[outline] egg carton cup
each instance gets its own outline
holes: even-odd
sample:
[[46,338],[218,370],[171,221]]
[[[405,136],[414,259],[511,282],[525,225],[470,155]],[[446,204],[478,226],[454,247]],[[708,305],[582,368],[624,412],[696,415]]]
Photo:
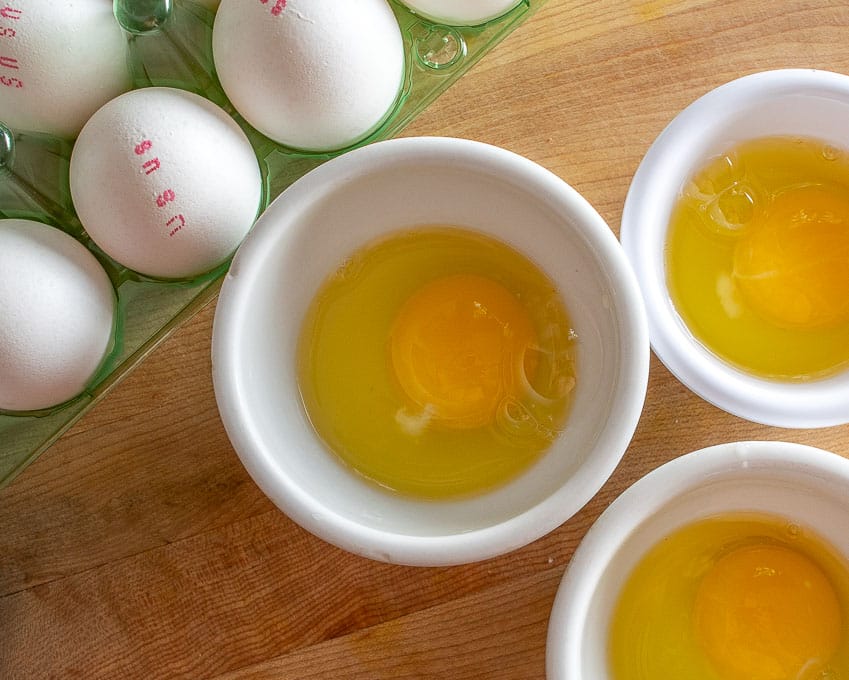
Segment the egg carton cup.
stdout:
[[[216,13],[205,5],[186,0],[115,0],[115,15],[128,39],[128,63],[135,89],[154,86],[174,87],[199,94],[224,109],[246,133],[259,161],[264,187],[259,213],[290,184],[320,164],[355,148],[395,136],[432,102],[546,1],[523,0],[506,14],[476,26],[445,25],[415,13],[401,3],[388,0],[400,27],[404,48],[404,79],[393,107],[370,134],[351,146],[331,151],[311,152],[285,147],[270,140],[248,124],[226,97],[214,71],[211,36]],[[87,235],[74,210],[69,187],[69,164],[74,141],[23,130],[12,130],[0,124],[0,217],[32,219],[60,228],[86,246],[104,266],[115,288],[118,304],[113,347],[84,392],[68,402],[37,412],[0,412],[0,489],[19,474],[178,326],[215,298],[230,260],[203,275],[185,280],[156,280],[128,269],[108,257]],[[351,50],[369,36],[351,35]]]

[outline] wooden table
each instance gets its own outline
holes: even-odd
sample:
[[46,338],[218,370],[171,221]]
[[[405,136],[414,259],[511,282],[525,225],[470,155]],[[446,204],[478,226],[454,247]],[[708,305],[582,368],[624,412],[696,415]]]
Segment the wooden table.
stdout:
[[[612,478],[581,512],[550,535],[514,553],[476,565],[434,569],[398,567],[361,559],[326,544],[295,525],[262,495],[241,466],[219,421],[210,376],[210,339],[214,308],[211,304],[169,338],[118,387],[0,495],[0,678],[316,678],[385,678],[496,679],[543,678],[547,622],[555,592],[572,553],[593,521],[626,487],[653,468],[690,450],[735,439],[778,439],[809,443],[849,457],[849,426],[796,432],[759,426],[721,412],[684,389],[653,357],[646,407],[632,444]],[[653,139],[680,109],[711,88],[745,74],[777,67],[811,67],[849,72],[849,5],[839,0],[550,0],[541,10],[418,118],[405,134],[442,134],[486,141],[524,154],[555,172],[581,191],[617,232],[629,180]]]

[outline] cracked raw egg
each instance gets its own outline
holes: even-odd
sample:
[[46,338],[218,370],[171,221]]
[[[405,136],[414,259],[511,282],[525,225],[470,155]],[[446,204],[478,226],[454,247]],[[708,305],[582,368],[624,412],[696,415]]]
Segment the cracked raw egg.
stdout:
[[430,227],[398,232],[358,250],[327,279],[313,300],[302,329],[299,348],[299,385],[306,413],[319,436],[345,463],[369,480],[395,491],[426,498],[469,494],[502,484],[520,473],[546,449],[564,425],[575,377],[575,337],[561,296],[547,276],[519,252],[489,237],[458,228]]
[[809,380],[831,375],[849,365],[849,158],[845,152],[818,140],[771,136],[742,143],[708,162],[686,183],[672,217],[666,243],[667,282],[673,303],[692,334],[710,350],[742,370],[764,377],[794,380]]
[[621,591],[612,622],[609,648],[612,680],[655,680],[659,678],[686,678],[690,680],[838,680],[849,676],[849,641],[847,637],[849,586],[845,561],[818,536],[780,518],[760,515],[723,515],[696,522],[668,535],[641,559]]

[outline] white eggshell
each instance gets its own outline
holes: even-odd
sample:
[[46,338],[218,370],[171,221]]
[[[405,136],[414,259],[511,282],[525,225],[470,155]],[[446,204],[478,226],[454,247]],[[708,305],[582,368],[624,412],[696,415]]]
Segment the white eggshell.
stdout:
[[222,0],[214,23],[213,50],[215,66],[223,88],[235,107],[252,126],[278,143],[300,149],[320,151],[343,148],[364,138],[382,122],[393,107],[404,78],[404,44],[396,18],[385,0],[358,0],[351,2],[335,0]]
[[400,2],[417,13],[429,19],[451,25],[478,25],[502,15],[520,4],[522,0],[400,0]]
[[13,129],[45,132],[66,138],[74,138],[86,121],[101,105],[130,88],[131,80],[127,62],[127,41],[112,13],[112,0],[9,0],[0,7],[0,120]]
[[65,402],[82,392],[100,366],[111,347],[116,310],[115,294],[107,274],[92,254],[78,242],[60,230],[34,221],[19,219],[0,220],[0,410],[27,411],[43,409]]
[[257,158],[245,134],[223,110],[198,95],[176,89],[155,87],[131,91],[107,103],[93,115],[81,132],[71,155],[70,186],[74,206],[88,234],[110,257],[130,269],[155,278],[174,279],[187,278],[209,271],[232,254],[249,230],[261,205],[261,176]]

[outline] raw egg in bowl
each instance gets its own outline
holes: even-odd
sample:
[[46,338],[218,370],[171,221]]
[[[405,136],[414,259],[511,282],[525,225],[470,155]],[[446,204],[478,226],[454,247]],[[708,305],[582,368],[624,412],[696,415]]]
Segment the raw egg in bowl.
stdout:
[[213,374],[219,410],[233,446],[256,483],[292,519],[326,541],[369,558],[412,565],[450,565],[485,559],[525,545],[555,528],[582,507],[609,477],[630,442],[644,401],[648,368],[648,342],[644,311],[630,267],[609,227],[587,201],[555,175],[514,153],[476,142],[443,138],[408,138],[374,144],[330,160],[288,188],[261,217],[236,256],[220,293],[213,334]]
[[843,122],[849,113],[849,76],[823,71],[790,69],[757,73],[725,84],[692,103],[669,124],[649,149],[633,179],[622,216],[621,241],[637,275],[647,307],[653,350],[674,375],[704,399],[735,415],[767,425],[798,428],[829,426],[849,422],[849,200],[849,132]]
[[741,442],[715,446],[683,456],[649,473],[618,497],[590,529],[572,559],[558,591],[550,618],[546,658],[548,680],[643,680],[678,677],[696,680],[836,680],[849,674],[849,539],[845,530],[849,509],[845,491],[849,478],[849,459],[804,445],[779,442]]

